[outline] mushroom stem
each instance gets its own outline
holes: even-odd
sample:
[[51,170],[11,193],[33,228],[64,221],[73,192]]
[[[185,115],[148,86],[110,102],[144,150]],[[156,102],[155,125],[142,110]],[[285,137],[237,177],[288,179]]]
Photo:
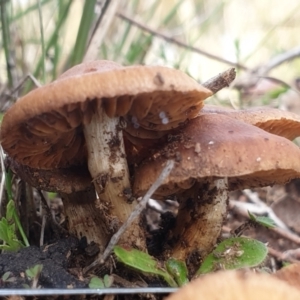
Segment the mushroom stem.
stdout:
[[179,197],[180,204],[175,229],[171,232],[172,238],[170,241],[174,243],[171,250],[171,256],[177,259],[182,260],[189,258],[201,256],[202,257],[206,256],[213,248],[221,231],[223,222],[226,215],[228,201],[227,182],[227,178],[214,180],[213,182],[205,184],[201,183],[197,183],[190,189],[182,193]]
[[[88,154],[88,166],[97,193],[99,197],[99,209],[107,211],[103,214],[105,217],[105,223],[107,231],[112,235],[127,220],[131,213],[133,208],[130,202],[131,194],[131,187],[129,177],[129,172],[127,163],[122,130],[119,122],[119,118],[109,118],[103,110],[97,110],[93,116],[91,122],[84,127],[84,132]],[[121,245],[123,241],[128,245],[136,245],[137,241],[143,240],[141,230],[138,225],[138,219],[125,234],[121,240]]]
[[96,196],[95,191],[92,187],[89,191],[80,191],[74,192],[70,194],[64,193],[59,193],[63,201],[65,213],[68,219],[68,228],[69,232],[79,238],[85,236],[88,243],[93,241],[99,245],[100,250],[104,249],[109,238],[104,226],[101,215],[95,210],[95,206]]

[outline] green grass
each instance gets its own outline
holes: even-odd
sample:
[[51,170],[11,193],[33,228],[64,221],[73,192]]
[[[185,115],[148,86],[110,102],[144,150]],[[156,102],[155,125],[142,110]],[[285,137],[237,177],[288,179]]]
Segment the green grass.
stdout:
[[[281,17],[270,20],[270,16],[259,11],[260,6],[259,1],[253,1],[250,7],[249,16],[256,24],[251,26],[246,22],[238,24],[239,4],[232,0],[224,1],[213,0],[208,3],[200,0],[188,1],[173,0],[167,3],[157,0],[147,1],[131,0],[121,4],[120,11],[135,20],[153,29],[166,34],[185,43],[222,57],[227,58],[225,48],[232,49],[230,55],[230,60],[237,60],[241,63],[253,68],[264,63],[279,52],[296,46],[293,34],[299,25],[300,5],[284,5],[276,2]],[[67,68],[82,62],[91,36],[95,29],[96,19],[99,14],[96,10],[98,1],[94,0],[82,2],[69,0],[61,1],[40,0],[36,1],[15,1],[1,1],[1,24],[2,65],[6,64],[5,72],[2,76],[2,81],[11,87],[16,85],[19,79],[28,72],[42,82],[48,82],[54,79]],[[138,64],[152,64],[159,63],[179,68],[201,81],[206,79],[225,69],[225,64],[195,53],[187,48],[176,46],[138,28],[130,22],[115,17],[99,50],[96,58],[114,60],[124,65]],[[282,74],[282,81],[288,81],[294,76],[299,75],[298,68],[291,67],[292,71],[288,74]],[[279,29],[294,20],[285,31],[285,36],[280,36]],[[253,41],[250,47],[244,47],[252,38],[253,32],[257,33],[258,38]],[[26,92],[33,88],[32,84],[28,84],[24,90]],[[252,16],[250,11],[254,11],[257,5],[256,14]],[[237,23],[232,26],[232,19],[237,19]],[[229,39],[224,49],[224,38]],[[281,48],[285,39],[285,49]],[[34,24],[40,24],[38,29]],[[284,7],[293,7],[285,10]]]

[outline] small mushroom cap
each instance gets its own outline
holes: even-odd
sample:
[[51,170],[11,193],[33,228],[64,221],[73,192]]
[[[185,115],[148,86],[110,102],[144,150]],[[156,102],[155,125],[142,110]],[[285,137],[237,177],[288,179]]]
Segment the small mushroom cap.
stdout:
[[285,267],[284,267],[275,273],[274,276],[279,279],[284,281],[293,286],[299,290],[300,290],[300,263],[294,263]]
[[205,105],[199,114],[213,113],[222,114],[258,127],[266,131],[286,138],[292,140],[299,136],[300,136],[300,116],[296,114],[291,112],[273,108],[267,107],[261,107],[249,108],[242,110],[237,110],[221,107],[210,105]]
[[194,80],[180,71],[165,67],[151,66],[142,66],[122,67],[114,62],[102,61],[97,61],[79,65],[71,69],[62,75],[56,81],[32,91],[17,101],[17,103],[8,110],[3,119],[1,129],[1,140],[4,150],[14,159],[22,164],[37,168],[49,169],[81,164],[85,162],[86,154],[85,143],[82,126],[89,123],[95,110],[103,108],[109,117],[126,116],[128,121],[147,129],[158,130],[168,130],[176,127],[187,119],[195,117],[203,105],[203,100],[213,93],[209,90],[203,87]]
[[276,183],[280,184],[285,183],[293,178],[300,177],[300,149],[289,140],[269,133],[261,129],[251,125],[220,114],[204,114],[192,120],[184,127],[174,133],[173,142],[166,143],[161,149],[146,160],[138,167],[135,174],[134,191],[137,195],[143,195],[159,175],[167,159],[173,159],[177,162],[168,177],[157,191],[155,195],[166,196],[191,187],[195,180],[200,181],[206,178],[221,178],[228,177],[229,190],[271,185]]
[[246,274],[235,271],[221,271],[216,273],[203,276],[189,283],[178,291],[165,299],[168,300],[203,300],[201,299],[210,300],[288,300],[295,300],[300,299],[300,292],[296,289],[286,283],[275,278],[270,275],[264,274],[246,273]]

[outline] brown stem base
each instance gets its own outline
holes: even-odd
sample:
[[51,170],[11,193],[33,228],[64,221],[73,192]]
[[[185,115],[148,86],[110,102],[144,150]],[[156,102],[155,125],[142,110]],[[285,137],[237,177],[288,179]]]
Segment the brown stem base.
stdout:
[[95,191],[96,190],[92,189],[88,191],[77,192],[70,194],[61,194],[64,206],[65,213],[68,220],[68,228],[70,233],[79,238],[86,236],[88,243],[93,242],[97,243],[100,248],[100,252],[104,250],[109,239],[109,234],[106,232],[101,214],[98,209],[95,209],[96,201],[96,196]]
[[171,248],[171,253],[168,255],[180,260],[186,260],[197,257],[203,258],[205,256],[213,249],[221,231],[223,222],[226,215],[228,200],[226,179],[221,179],[204,185],[196,183],[193,187],[180,195],[178,199],[180,203],[179,211],[177,217],[175,229],[172,230],[170,242]]

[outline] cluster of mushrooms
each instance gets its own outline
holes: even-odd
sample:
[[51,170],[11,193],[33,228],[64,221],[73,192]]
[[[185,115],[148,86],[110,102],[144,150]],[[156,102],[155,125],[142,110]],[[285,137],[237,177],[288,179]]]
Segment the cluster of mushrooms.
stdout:
[[[80,238],[85,236],[88,241],[97,243],[102,252],[111,237],[128,218],[135,206],[137,198],[144,195],[159,175],[169,159],[175,160],[175,165],[170,174],[153,196],[160,201],[176,196],[180,206],[175,227],[169,234],[165,255],[184,260],[204,256],[212,250],[221,231],[222,224],[226,215],[228,203],[228,191],[239,189],[286,183],[293,178],[300,177],[300,149],[291,141],[300,134],[300,118],[292,113],[268,108],[239,111],[204,105],[204,100],[216,92],[216,79],[201,85],[184,73],[167,67],[147,66],[124,67],[111,61],[95,61],[75,66],[63,74],[55,81],[32,91],[18,100],[5,114],[1,128],[1,144],[9,158],[10,166],[21,178],[38,189],[58,192],[63,200],[69,232]],[[144,227],[136,220],[120,239],[119,245],[146,250]]]

